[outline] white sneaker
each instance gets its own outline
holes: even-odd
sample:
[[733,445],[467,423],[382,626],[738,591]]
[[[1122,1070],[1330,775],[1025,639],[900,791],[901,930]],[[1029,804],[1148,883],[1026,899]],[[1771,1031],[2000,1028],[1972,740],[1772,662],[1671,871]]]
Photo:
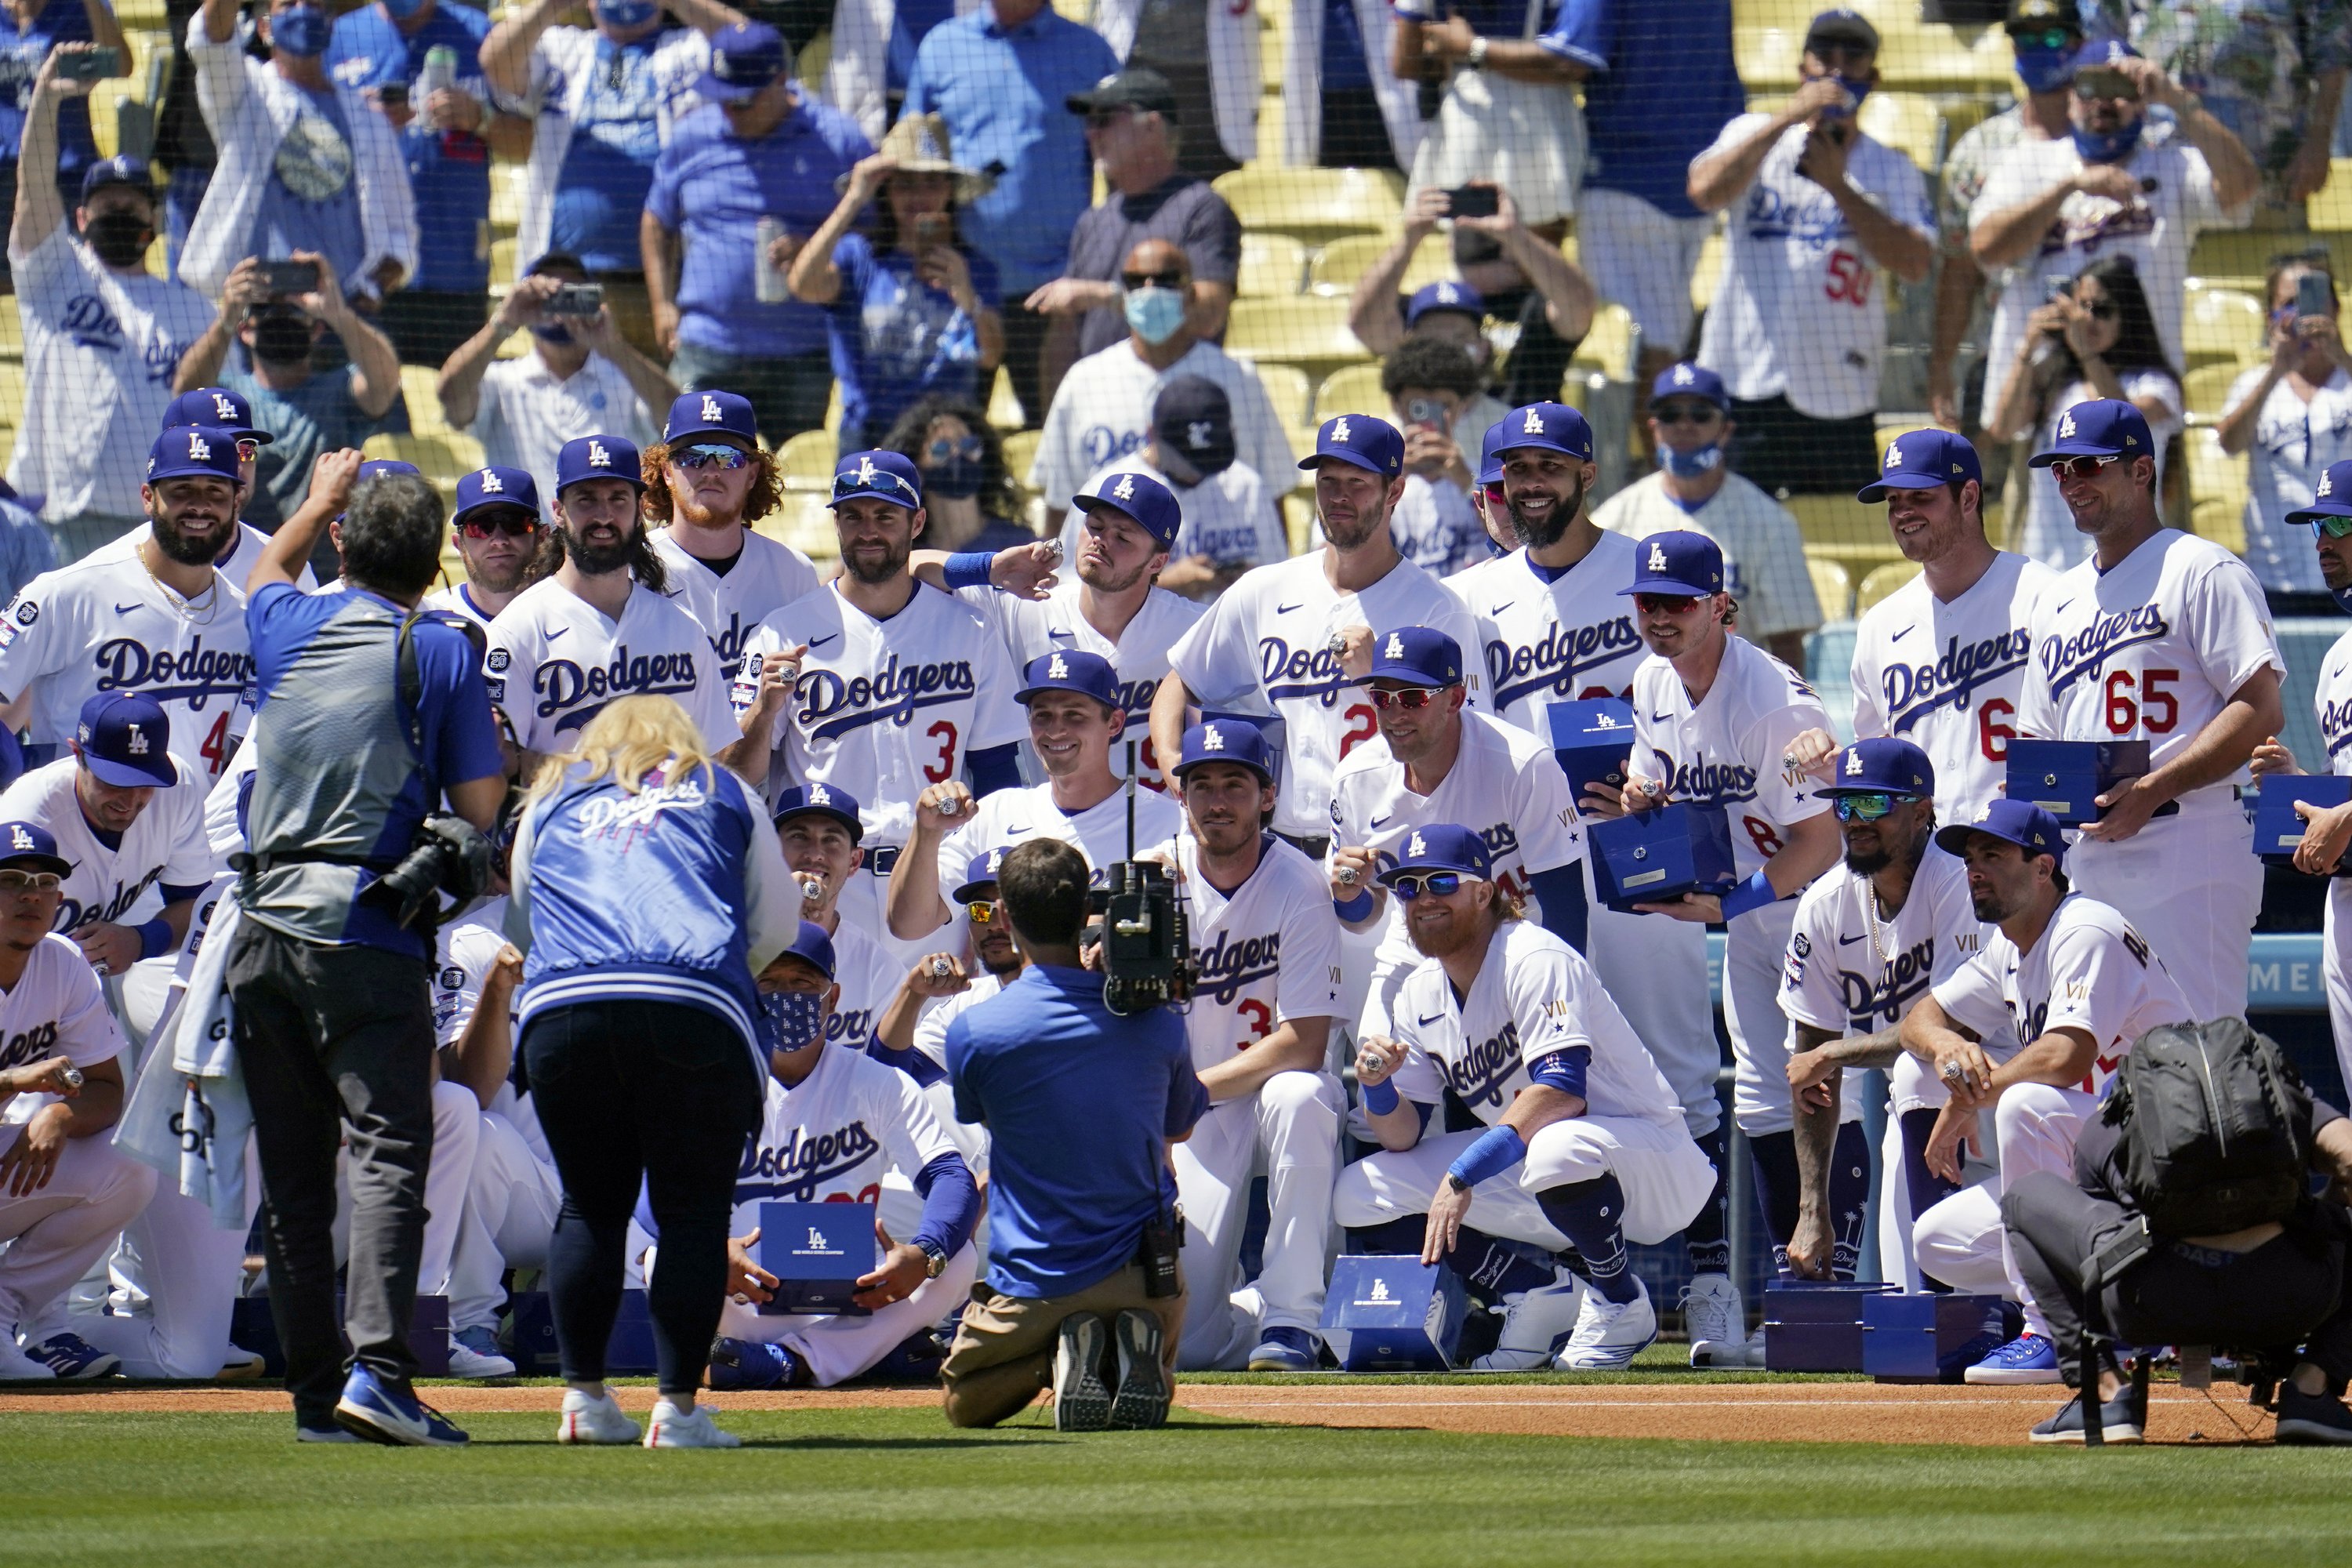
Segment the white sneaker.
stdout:
[[1582,1280],[1564,1268],[1558,1270],[1553,1283],[1506,1297],[1503,1326],[1494,1351],[1470,1363],[1473,1371],[1523,1372],[1543,1370],[1551,1364],[1555,1351],[1578,1327],[1580,1297],[1585,1292]]
[[1587,1289],[1576,1330],[1554,1363],[1558,1370],[1585,1372],[1622,1370],[1657,1338],[1657,1318],[1644,1285],[1635,1278],[1637,1295],[1633,1301],[1622,1304],[1610,1301],[1597,1289]]
[[1689,1344],[1689,1363],[1692,1367],[1718,1369],[1746,1365],[1746,1323],[1743,1295],[1724,1273],[1705,1273],[1695,1276],[1683,1290],[1682,1304]]
[[564,1394],[557,1440],[563,1444],[595,1445],[618,1445],[637,1442],[643,1429],[626,1415],[609,1393],[593,1398],[576,1389],[568,1389]]
[[14,1325],[0,1323],[0,1383],[22,1381],[55,1381],[56,1373],[52,1368],[25,1353],[18,1343]]
[[462,1378],[498,1378],[512,1376],[517,1372],[515,1362],[498,1352],[494,1329],[481,1325],[452,1334],[449,1342],[448,1375]]
[[1746,1366],[1755,1370],[1768,1370],[1766,1331],[1760,1324],[1746,1342]]
[[229,1382],[253,1381],[263,1376],[266,1370],[265,1357],[231,1343],[226,1349],[222,1367],[216,1375],[217,1381]]
[[649,1448],[675,1447],[687,1448],[733,1448],[740,1446],[740,1437],[717,1428],[712,1419],[714,1408],[706,1403],[698,1403],[691,1412],[681,1413],[667,1397],[656,1401],[646,1432],[644,1446]]

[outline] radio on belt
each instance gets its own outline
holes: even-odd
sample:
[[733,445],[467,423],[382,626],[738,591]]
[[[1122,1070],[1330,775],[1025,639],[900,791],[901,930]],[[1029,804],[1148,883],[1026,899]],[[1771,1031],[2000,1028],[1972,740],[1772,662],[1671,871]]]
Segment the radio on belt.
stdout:
[[[2095,798],[2127,784],[2151,770],[2149,742],[2143,740],[2107,742],[2067,742],[2020,738],[2009,742],[2005,794],[2009,798],[2028,801],[2051,812],[2063,827],[2080,826],[2096,820],[2100,814]],[[2168,802],[2156,812],[2158,816],[2178,814],[2178,802]]]

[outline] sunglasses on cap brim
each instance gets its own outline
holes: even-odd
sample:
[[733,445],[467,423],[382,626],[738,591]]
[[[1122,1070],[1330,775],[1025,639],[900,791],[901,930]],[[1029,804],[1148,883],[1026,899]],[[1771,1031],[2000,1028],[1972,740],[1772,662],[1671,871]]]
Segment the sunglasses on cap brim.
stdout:
[[854,498],[877,499],[912,509],[921,504],[912,487],[900,477],[884,469],[865,476],[846,475],[837,477],[833,487],[833,501],[838,503]]

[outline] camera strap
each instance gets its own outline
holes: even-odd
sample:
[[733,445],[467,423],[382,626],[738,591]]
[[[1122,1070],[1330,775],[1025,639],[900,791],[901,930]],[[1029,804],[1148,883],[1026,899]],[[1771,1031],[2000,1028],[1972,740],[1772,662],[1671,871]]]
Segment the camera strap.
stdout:
[[487,635],[479,626],[466,617],[424,607],[421,604],[404,616],[396,633],[395,700],[404,731],[419,762],[425,755],[422,709],[422,682],[420,662],[415,641],[415,629],[421,621],[429,620],[459,632],[471,646],[478,668],[487,650]]

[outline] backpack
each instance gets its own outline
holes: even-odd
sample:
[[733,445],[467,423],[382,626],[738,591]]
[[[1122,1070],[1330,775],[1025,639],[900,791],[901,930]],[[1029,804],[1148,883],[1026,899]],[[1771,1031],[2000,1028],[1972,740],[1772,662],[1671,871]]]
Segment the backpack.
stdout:
[[2128,1195],[2157,1235],[2179,1237],[2224,1234],[2287,1217],[2309,1190],[2305,1162],[2311,1144],[2312,1101],[2298,1075],[2277,1044],[2236,1018],[2158,1027],[2138,1039],[2119,1069],[2103,1116],[2120,1131],[2112,1163]]

